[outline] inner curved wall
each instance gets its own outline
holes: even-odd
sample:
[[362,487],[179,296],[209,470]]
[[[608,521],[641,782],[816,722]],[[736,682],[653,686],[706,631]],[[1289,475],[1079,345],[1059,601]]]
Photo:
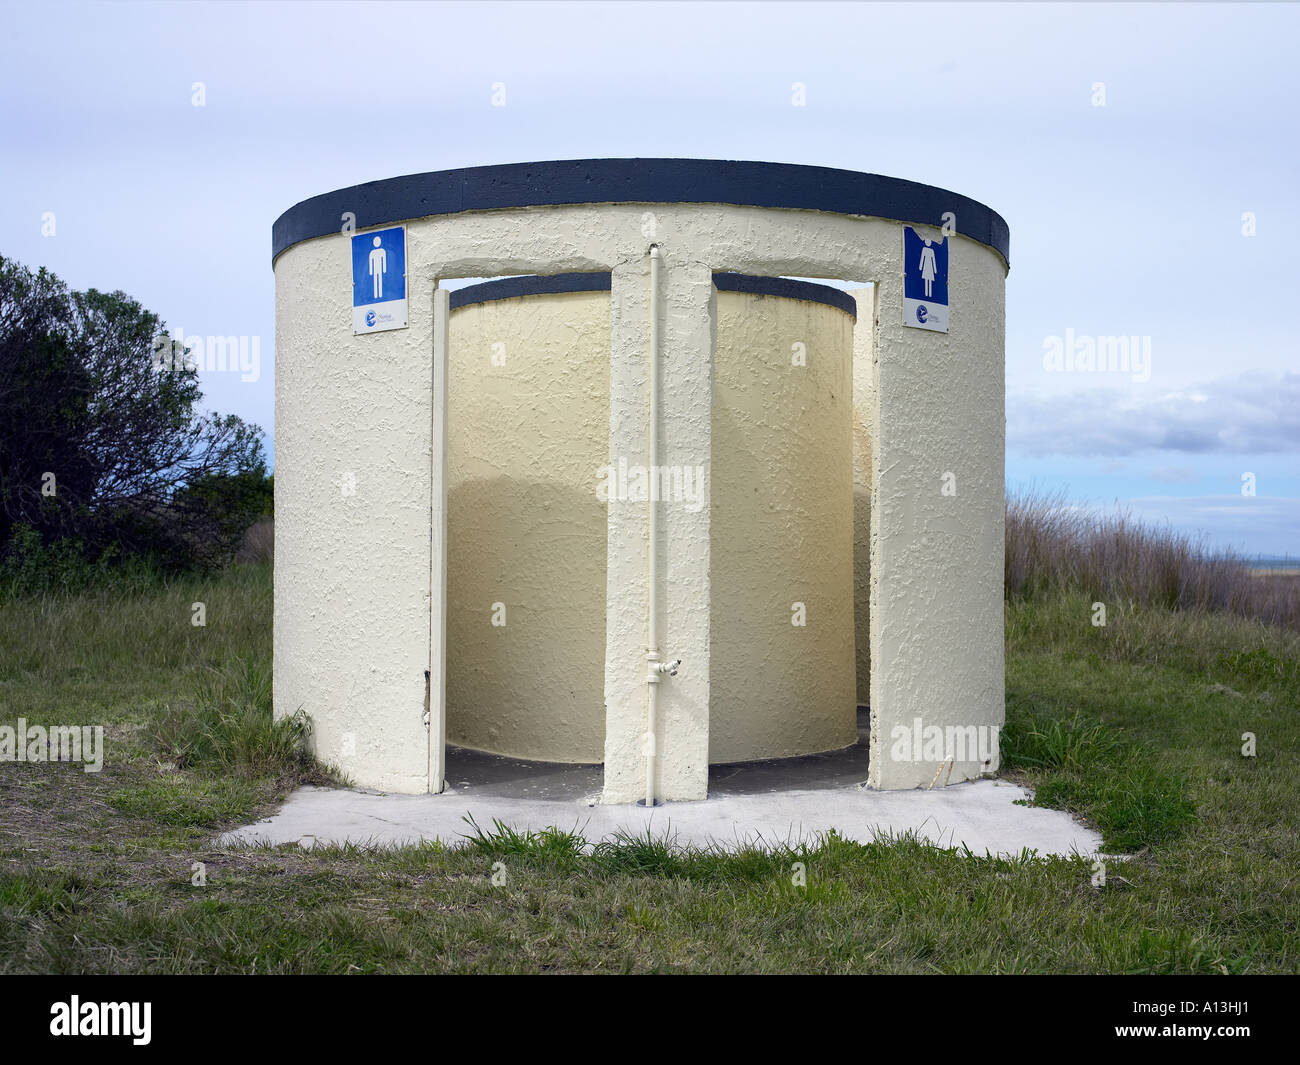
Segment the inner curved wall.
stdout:
[[[637,456],[609,456],[609,275],[563,275],[558,277],[502,279],[451,294],[448,403],[447,729],[449,743],[511,756],[559,762],[599,762],[603,758],[607,506],[637,506],[617,497],[621,489],[634,498]],[[842,747],[855,742],[852,467],[853,302],[837,290],[778,279],[718,276],[712,460],[698,494],[664,501],[660,507],[711,507],[710,763],[791,756]],[[672,645],[674,652],[691,661],[694,648]]]
[[852,378],[853,394],[853,429],[854,617],[856,652],[857,704],[863,708],[870,705],[871,663],[871,518],[873,471],[873,381],[874,331],[870,325],[874,316],[875,288],[869,287],[850,291],[861,309],[860,314],[868,327],[855,329]]
[[606,461],[609,444],[609,294],[607,290],[530,295],[453,307],[449,320],[447,451],[447,722],[448,742],[491,752],[548,761],[599,763],[603,757],[605,726],[604,687],[606,579],[606,512],[595,491],[595,473]]
[[719,290],[717,301],[712,471],[709,761],[715,763],[785,757],[845,747],[856,741],[853,581],[852,455],[851,451],[853,315],[826,303]]

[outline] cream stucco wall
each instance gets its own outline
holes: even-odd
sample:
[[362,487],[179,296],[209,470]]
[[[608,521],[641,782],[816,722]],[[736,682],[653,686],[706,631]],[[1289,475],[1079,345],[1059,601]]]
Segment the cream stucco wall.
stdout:
[[424,723],[430,628],[431,300],[411,299],[408,329],[353,338],[351,320],[351,264],[347,237],[298,244],[278,257],[276,273],[276,539],[274,565],[274,705],[277,716],[303,709],[312,717],[314,752],[366,786],[398,793],[429,790],[429,732]]
[[874,287],[850,290],[858,304],[858,316],[853,338],[852,375],[853,401],[852,429],[853,503],[853,574],[856,675],[856,702],[865,707],[870,703],[871,496],[873,473],[871,429],[874,422],[872,398],[874,363]]
[[[499,299],[461,307],[451,312],[448,404],[448,553],[447,729],[449,742],[499,753],[553,761],[599,762],[603,756],[606,553],[606,512],[596,493],[597,473],[607,462],[609,293],[575,292]],[[804,300],[729,291],[719,293],[713,412],[710,762],[744,761],[828,750],[854,743],[850,415],[853,318],[842,309]],[[803,603],[803,625],[791,623],[794,603]],[[801,345],[803,365],[795,365],[794,345]],[[662,507],[690,506],[690,500],[668,501]]]
[[448,402],[448,527],[447,732],[449,742],[497,753],[558,762],[600,762],[603,756],[606,574],[606,513],[596,494],[596,471],[607,461],[609,413],[609,292],[600,291],[526,296],[463,306],[450,313]]
[[844,747],[855,742],[851,428],[853,317],[839,308],[802,300],[726,291],[718,292],[713,425],[711,548],[711,683],[709,761],[732,762],[797,755]]
[[[903,328],[900,222],[812,211],[696,204],[603,204],[473,211],[408,220],[409,329],[353,337],[348,236],[340,234],[303,240],[277,256],[277,513],[275,634],[277,715],[303,707],[316,721],[315,750],[368,786],[400,791],[440,790],[429,752],[445,738],[437,697],[426,724],[426,673],[441,670],[430,651],[431,506],[440,506],[442,471],[432,464],[432,423],[443,398],[434,394],[432,291],[439,278],[611,270],[609,454],[645,458],[648,291],[645,214],[653,210],[664,263],[661,315],[664,402],[660,414],[664,464],[711,464],[716,314],[711,272],[844,278],[876,283],[876,339],[869,433],[873,442],[870,591],[872,786],[888,788],[926,786],[937,768],[920,757],[891,758],[890,732],[913,724],[999,726],[1003,718],[1002,589],[1005,263],[996,250],[955,233],[950,239],[950,334]],[[666,799],[702,798],[707,790],[710,691],[711,507],[666,509],[661,527],[663,652],[685,659],[681,674],[661,686],[657,793]],[[630,802],[644,789],[646,514],[632,507],[607,512],[605,801]],[[995,760],[959,762],[944,779],[954,782],[998,768]],[[955,475],[956,496],[942,494],[945,471]]]

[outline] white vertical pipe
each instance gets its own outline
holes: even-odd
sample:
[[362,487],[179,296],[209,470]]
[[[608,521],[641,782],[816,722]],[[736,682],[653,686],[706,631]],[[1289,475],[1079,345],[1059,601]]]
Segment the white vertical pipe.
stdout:
[[[657,753],[657,691],[660,679],[659,669],[657,547],[658,539],[658,505],[651,490],[648,494],[648,612],[647,685],[647,742],[645,807],[652,808],[655,803],[655,773]],[[651,487],[655,484],[658,463],[659,375],[660,337],[659,328],[660,249],[656,243],[650,246],[649,356],[648,364],[649,398],[648,462]]]

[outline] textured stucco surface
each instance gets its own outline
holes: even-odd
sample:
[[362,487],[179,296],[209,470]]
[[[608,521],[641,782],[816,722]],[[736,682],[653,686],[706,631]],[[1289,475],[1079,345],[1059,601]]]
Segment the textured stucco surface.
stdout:
[[870,629],[871,497],[873,474],[872,428],[874,424],[872,393],[874,385],[874,340],[875,336],[874,287],[851,290],[859,309],[853,339],[853,412],[852,417],[853,521],[853,603],[855,632],[856,702],[865,707],[870,704]]
[[[440,277],[611,270],[609,455],[645,462],[649,241],[663,247],[661,463],[710,466],[716,310],[712,271],[875,281],[878,326],[871,406],[872,471],[870,614],[873,787],[896,788],[929,784],[937,767],[921,758],[890,758],[890,730],[913,723],[1000,725],[1003,717],[1002,578],[1004,409],[1003,348],[1004,261],[988,247],[955,235],[950,256],[951,334],[902,327],[901,225],[894,221],[794,210],[681,204],[540,207],[445,215],[408,222],[409,330],[353,338],[347,236],[319,237],[291,247],[277,258],[277,377],[276,712],[303,707],[317,721],[316,748],[367,786],[402,791],[439,790],[428,774],[428,743],[441,744],[436,713],[427,731],[422,720],[429,655],[430,503],[441,498],[441,472],[430,468],[432,289]],[[710,688],[710,511],[665,508],[660,540],[663,653],[684,660],[681,675],[661,685],[658,794],[668,799],[702,798],[707,788]],[[644,793],[646,524],[640,508],[608,509],[604,799],[624,803]],[[943,778],[954,782],[997,766],[965,761]],[[357,493],[341,496],[337,479],[355,470]],[[941,495],[944,472],[955,474],[957,496]]]
[[449,742],[492,752],[547,761],[594,763],[603,758],[606,570],[606,513],[596,494],[596,476],[608,450],[609,394],[609,293],[579,292],[559,295],[533,295],[461,307],[451,312],[449,349],[447,729]]
[[[450,743],[498,753],[557,762],[598,762],[603,758],[607,515],[595,492],[608,444],[609,295],[589,292],[526,296],[463,307],[451,312],[448,438],[448,601],[447,726]],[[850,745],[857,735],[852,669],[850,386],[853,317],[838,309],[803,300],[719,292],[713,421],[710,763],[784,757]],[[804,603],[806,624],[792,625],[793,603]],[[497,602],[505,607],[506,625],[490,623]],[[802,344],[806,365],[794,365],[794,344]],[[663,509],[694,505],[685,499],[662,502]],[[616,499],[610,506],[645,507]]]
[[[661,682],[654,741],[657,797],[666,800],[703,798],[707,792],[710,683],[709,605],[711,596],[709,480],[706,476],[701,509],[661,505],[658,528],[660,653],[664,660],[682,659],[680,674]],[[630,802],[645,795],[645,754],[651,743],[647,729],[648,508],[639,506],[608,507],[605,800]],[[661,392],[658,465],[711,469],[711,417],[715,312],[712,270],[685,247],[665,247],[659,299]],[[641,229],[641,211],[631,210],[620,220],[616,209],[606,232],[628,239],[626,260],[612,269],[610,462],[648,465],[649,262]]]
[[719,291],[713,418],[710,762],[733,762],[804,754],[851,745],[857,738],[853,642],[852,475],[851,438],[853,317],[838,308],[803,301]]
[[410,300],[408,329],[353,338],[351,320],[351,267],[347,239],[341,237],[296,245],[281,256],[276,269],[276,505],[280,534],[275,548],[274,703],[278,716],[302,708],[312,717],[314,751],[369,787],[400,792],[428,791],[428,733],[423,722],[429,641],[431,302],[427,293]]
[[[894,728],[964,726],[1001,727],[1004,717],[1003,533],[1004,529],[1004,272],[1001,260],[988,248],[957,237],[950,250],[950,333],[944,334],[903,327],[901,269],[882,275],[877,287],[878,326],[872,408],[874,412],[871,593],[871,784],[883,788],[928,787],[942,770],[944,781],[968,779],[999,768],[996,754],[987,764],[966,758],[943,770],[943,760],[892,757]],[[952,473],[956,494],[943,495],[945,474]]]

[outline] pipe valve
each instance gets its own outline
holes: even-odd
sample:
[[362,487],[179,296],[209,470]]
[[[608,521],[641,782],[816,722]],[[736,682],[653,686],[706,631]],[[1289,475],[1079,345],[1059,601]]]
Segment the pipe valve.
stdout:
[[647,666],[646,683],[656,686],[660,681],[661,675],[676,676],[681,665],[681,659],[666,662],[660,661],[659,652],[651,650],[647,654]]

